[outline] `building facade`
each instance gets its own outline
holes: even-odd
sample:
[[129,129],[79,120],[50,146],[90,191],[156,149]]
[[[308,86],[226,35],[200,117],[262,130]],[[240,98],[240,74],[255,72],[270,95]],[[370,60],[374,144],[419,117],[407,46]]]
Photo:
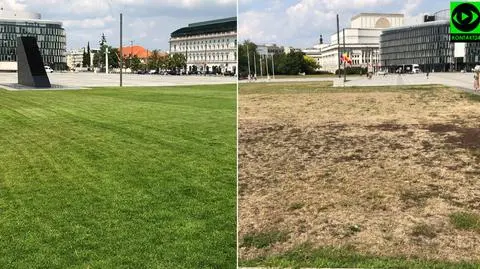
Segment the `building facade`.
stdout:
[[202,22],[189,24],[188,26],[174,31],[171,35],[170,42],[170,54],[174,54],[179,53],[184,54],[187,61],[187,71],[192,72],[196,71],[210,73],[221,73],[230,72],[236,75],[237,71],[237,17]]
[[[74,69],[83,68],[83,56],[85,51],[86,53],[87,49],[86,48],[82,48],[80,49],[73,49],[68,51],[66,55],[66,62],[69,69]],[[93,66],[93,62],[95,54],[99,51],[99,49],[93,48],[94,49],[90,49],[90,61],[89,66]]]
[[381,66],[393,73],[399,66],[407,64],[418,64],[423,72],[432,71],[450,71],[473,67],[480,62],[480,44],[476,43],[454,43],[450,42],[450,19],[449,10],[443,10],[436,13],[432,16],[426,15],[423,22],[415,25],[386,29],[382,34],[380,40],[380,46]]
[[323,71],[334,72],[338,69],[340,54],[348,53],[353,62],[351,66],[358,67],[371,68],[374,72],[379,66],[379,58],[380,36],[383,30],[392,27],[402,26],[404,23],[404,14],[367,13],[361,13],[351,18],[350,28],[341,29],[339,33],[335,33],[331,35],[329,44],[319,44],[314,46],[317,51],[310,49],[308,53],[312,54]]
[[49,65],[54,69],[66,70],[66,35],[61,22],[42,20],[40,13],[21,12],[0,10],[0,70],[7,71],[15,71],[17,68],[17,58],[16,53],[17,41],[17,37],[26,36],[32,36],[37,38],[37,42],[45,65]]
[[74,49],[67,52],[66,59],[67,65],[69,69],[74,69],[78,68],[83,67],[83,57],[85,50],[84,48],[80,49]]
[[262,45],[257,45],[257,52],[260,56],[264,56],[278,54],[285,53],[285,48],[281,46],[277,46],[277,44],[260,44]]

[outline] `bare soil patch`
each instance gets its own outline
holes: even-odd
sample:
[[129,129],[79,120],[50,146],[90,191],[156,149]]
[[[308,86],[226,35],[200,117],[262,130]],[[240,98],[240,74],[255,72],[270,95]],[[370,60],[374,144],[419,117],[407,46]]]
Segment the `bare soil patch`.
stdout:
[[[361,253],[385,256],[402,256],[451,261],[480,260],[480,232],[476,229],[460,229],[451,222],[451,215],[460,212],[475,214],[480,212],[480,102],[470,99],[453,89],[440,87],[425,89],[350,89],[346,91],[316,88],[308,92],[309,85],[299,85],[297,92],[294,84],[282,85],[282,92],[277,94],[270,85],[267,92],[262,92],[261,85],[240,84],[239,115],[239,220],[240,259],[245,260],[267,255],[279,254],[305,243],[310,243],[317,247],[353,247]],[[275,230],[287,236],[261,248],[242,243],[243,237]]]

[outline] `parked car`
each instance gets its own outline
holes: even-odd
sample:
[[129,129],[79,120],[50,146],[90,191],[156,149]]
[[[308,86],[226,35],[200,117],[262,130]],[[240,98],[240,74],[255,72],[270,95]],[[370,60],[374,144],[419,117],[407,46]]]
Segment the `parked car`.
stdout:
[[150,74],[158,74],[158,71],[154,69],[152,70],[151,70],[147,73]]
[[389,73],[385,70],[381,70],[377,72],[377,75],[385,75]]
[[53,73],[53,69],[49,66],[44,66],[46,72],[49,73]]

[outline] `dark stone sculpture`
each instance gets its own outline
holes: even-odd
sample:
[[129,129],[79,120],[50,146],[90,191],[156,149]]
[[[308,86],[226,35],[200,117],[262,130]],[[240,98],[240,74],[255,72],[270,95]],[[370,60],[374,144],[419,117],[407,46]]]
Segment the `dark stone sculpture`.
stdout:
[[40,88],[51,88],[51,84],[47,75],[41,54],[35,37],[17,37],[17,54],[18,76],[18,84]]

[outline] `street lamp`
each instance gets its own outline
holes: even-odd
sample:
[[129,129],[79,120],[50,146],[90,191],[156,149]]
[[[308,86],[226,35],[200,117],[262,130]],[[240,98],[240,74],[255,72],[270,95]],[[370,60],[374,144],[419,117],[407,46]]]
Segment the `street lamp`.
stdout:
[[133,50],[133,46],[134,40],[131,40],[130,42],[131,46],[130,61],[130,69],[133,67],[131,66],[132,64]]

